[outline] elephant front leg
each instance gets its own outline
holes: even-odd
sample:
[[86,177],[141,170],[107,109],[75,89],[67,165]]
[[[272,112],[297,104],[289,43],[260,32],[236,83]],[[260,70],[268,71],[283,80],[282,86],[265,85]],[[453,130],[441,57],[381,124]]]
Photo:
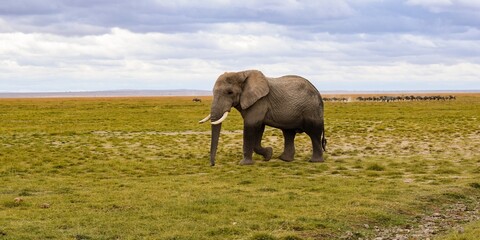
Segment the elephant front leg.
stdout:
[[255,144],[255,127],[249,126],[244,126],[243,137],[243,158],[240,163],[240,165],[250,165],[254,164],[252,157]]
[[284,151],[280,156],[280,158],[281,160],[289,162],[294,160],[295,148],[294,143],[294,139],[296,134],[295,130],[286,130],[282,129],[282,130],[284,137]]
[[263,156],[265,161],[269,161],[271,158],[273,154],[273,151],[271,147],[267,147],[265,148],[261,146],[261,142],[263,135],[265,127],[265,125],[263,125],[257,130],[259,131],[255,131],[255,141],[254,152]]

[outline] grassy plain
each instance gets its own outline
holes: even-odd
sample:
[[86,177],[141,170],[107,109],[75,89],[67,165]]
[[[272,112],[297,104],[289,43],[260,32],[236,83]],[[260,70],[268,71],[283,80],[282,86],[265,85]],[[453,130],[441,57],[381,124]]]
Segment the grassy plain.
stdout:
[[[277,160],[283,145],[281,131],[267,127],[262,144],[274,147],[274,159],[265,163],[257,156],[254,166],[238,166],[242,153],[242,119],[235,110],[224,123],[215,167],[209,167],[209,126],[196,123],[209,113],[210,100],[206,98],[202,103],[194,103],[188,97],[170,98],[17,99],[0,99],[0,239],[307,239],[370,238],[375,235],[374,227],[383,228],[412,225],[419,216],[441,211],[449,205],[460,202],[472,207],[480,200],[480,95],[459,95],[456,101],[375,103],[362,102],[340,103],[325,103],[326,132],[328,141],[325,163],[315,164],[307,162],[311,152],[310,140],[303,134],[296,136],[296,161],[288,163]],[[451,233],[446,239],[474,239],[477,223],[471,223],[460,238],[457,233]]]

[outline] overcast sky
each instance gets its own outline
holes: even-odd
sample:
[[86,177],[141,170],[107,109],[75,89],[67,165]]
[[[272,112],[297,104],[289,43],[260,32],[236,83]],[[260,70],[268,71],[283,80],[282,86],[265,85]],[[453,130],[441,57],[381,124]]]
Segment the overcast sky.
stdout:
[[302,75],[312,81],[321,90],[480,90],[480,0],[474,0],[267,0],[263,1],[245,0],[174,0],[2,0],[0,7],[0,92],[117,90],[122,89],[198,89],[211,90],[217,77],[224,72],[257,69],[272,77],[290,74]]

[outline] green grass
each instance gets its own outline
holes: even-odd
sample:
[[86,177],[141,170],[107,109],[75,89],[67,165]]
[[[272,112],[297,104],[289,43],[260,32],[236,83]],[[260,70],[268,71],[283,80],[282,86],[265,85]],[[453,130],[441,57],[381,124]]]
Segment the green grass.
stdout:
[[[304,134],[297,135],[295,162],[288,163],[278,160],[283,144],[281,130],[266,128],[263,144],[274,147],[274,159],[265,163],[256,155],[256,164],[252,166],[238,166],[242,156],[242,119],[235,110],[224,123],[215,167],[209,167],[209,126],[196,123],[209,113],[210,100],[194,104],[190,98],[107,98],[85,99],[0,99],[0,239],[320,239],[336,239],[349,230],[359,237],[373,236],[374,230],[363,225],[385,227],[410,225],[416,217],[459,201],[467,203],[480,199],[480,124],[480,96],[465,96],[445,102],[351,103],[325,103],[326,130],[328,143],[325,163],[315,164],[307,162],[311,153],[310,139]],[[459,239],[465,239],[476,234],[478,224],[472,223]],[[18,197],[22,198],[21,203],[13,200]]]
[[474,240],[479,238],[480,234],[480,220],[479,222],[471,223],[464,227],[462,231],[457,230],[459,229],[453,230],[448,235],[440,237],[441,240]]

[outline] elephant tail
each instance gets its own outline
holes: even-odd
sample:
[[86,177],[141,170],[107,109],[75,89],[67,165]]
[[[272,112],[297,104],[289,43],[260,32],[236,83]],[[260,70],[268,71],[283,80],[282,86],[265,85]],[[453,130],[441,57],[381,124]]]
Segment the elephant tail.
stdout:
[[321,141],[323,150],[326,151],[327,139],[326,141],[325,135],[325,131],[324,124],[322,124],[322,137]]

